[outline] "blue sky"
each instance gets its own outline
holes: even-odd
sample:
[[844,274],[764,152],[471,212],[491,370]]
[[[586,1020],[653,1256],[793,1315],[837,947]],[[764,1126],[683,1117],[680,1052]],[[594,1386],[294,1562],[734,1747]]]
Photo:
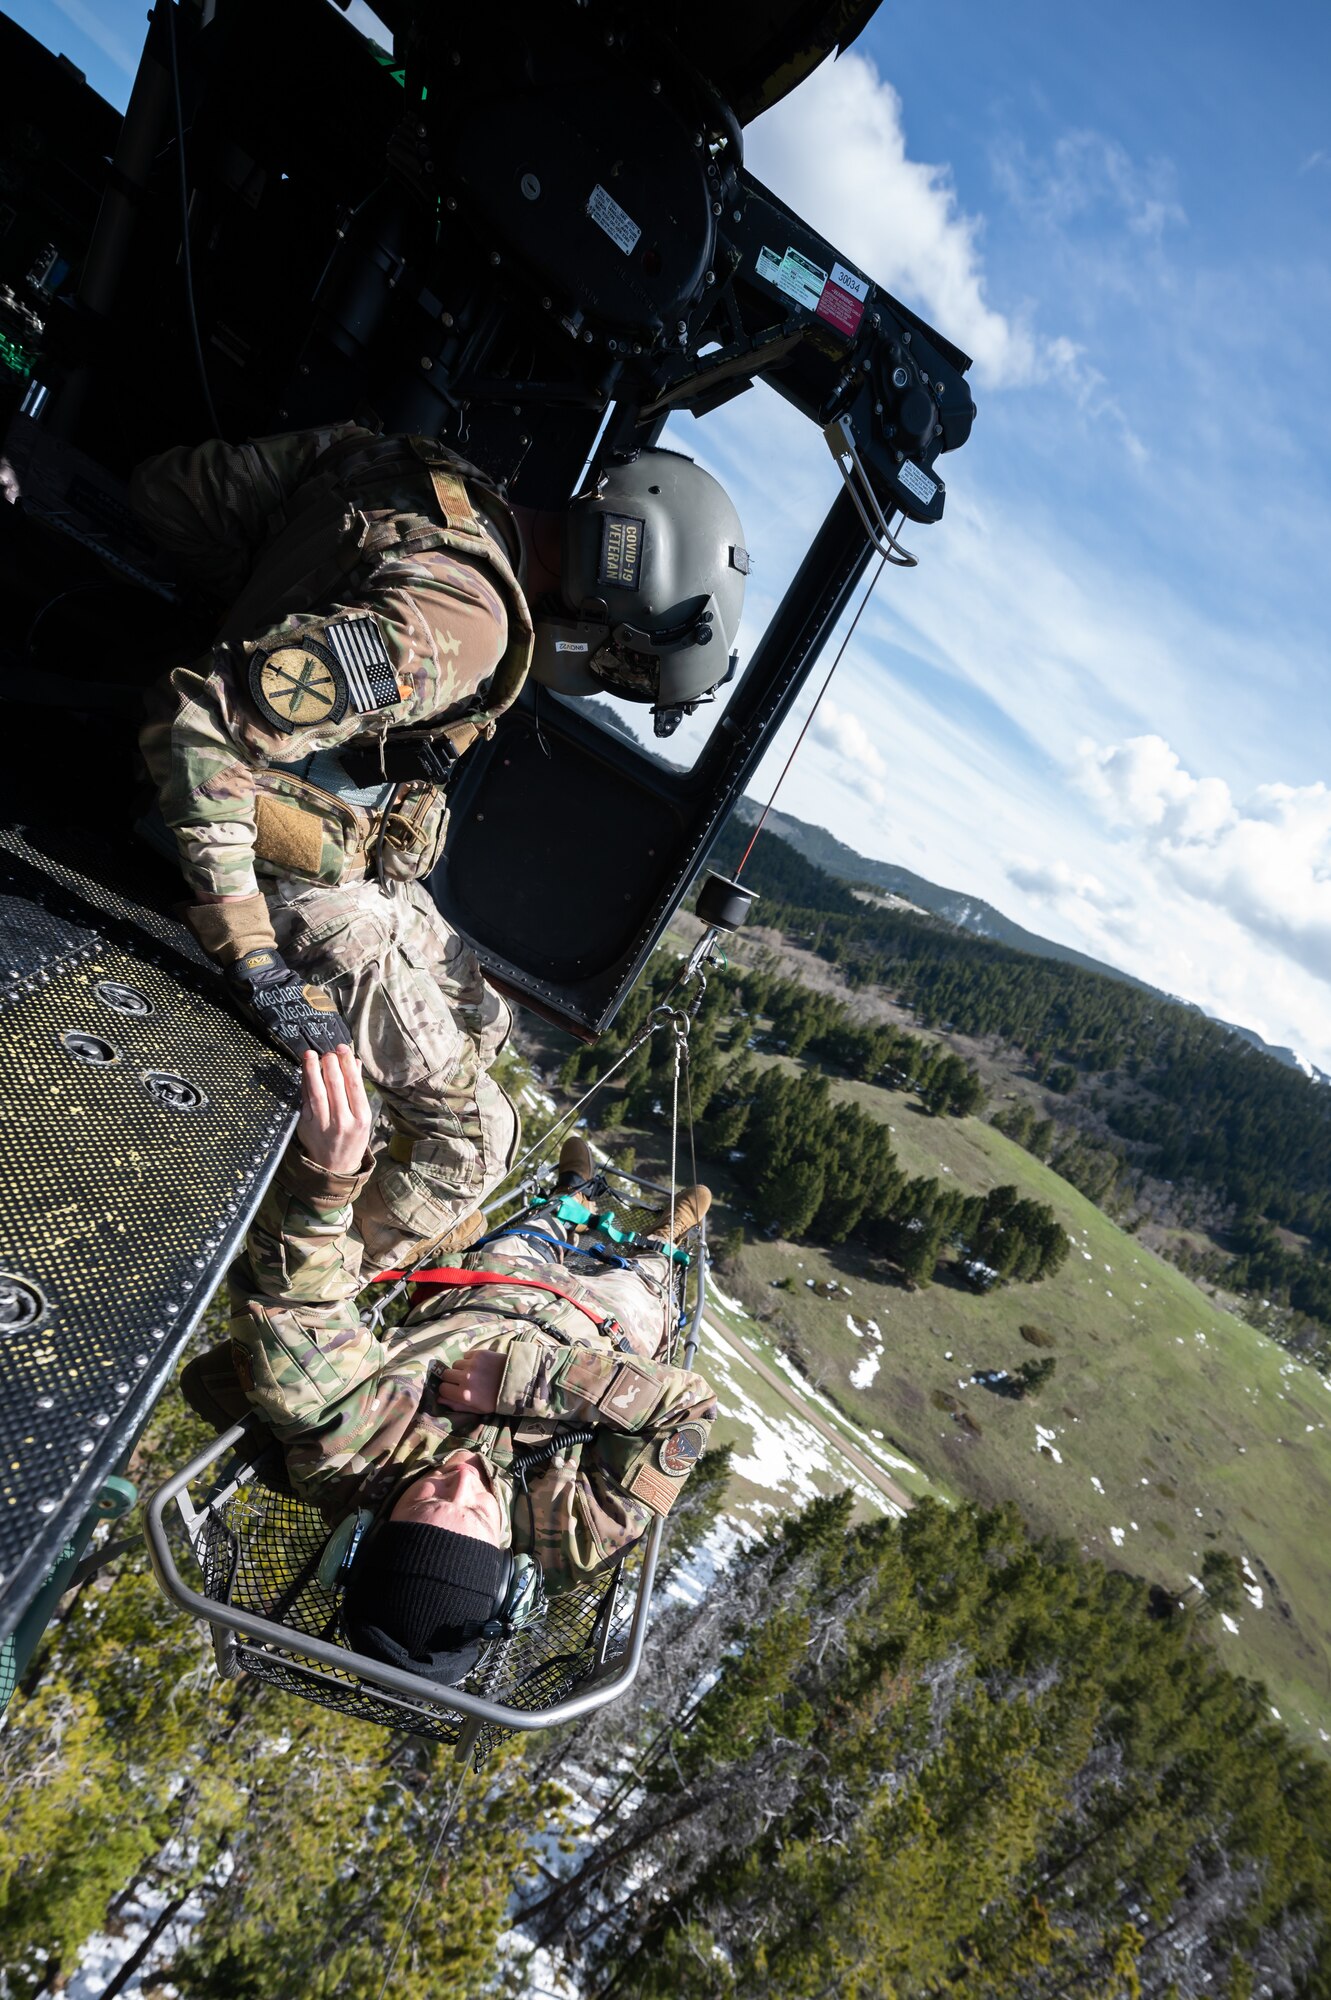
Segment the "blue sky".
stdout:
[[[779,802],[861,849],[987,898],[1030,927],[1078,945],[1331,1067],[1331,678],[1325,596],[1331,538],[1331,416],[1327,396],[1331,267],[1331,10],[1304,3],[1257,10],[1222,0],[1090,9],[1042,0],[934,0],[926,7],[889,0],[858,44],[748,132],[749,164],[847,254],[973,354],[979,419],[967,448],[943,463],[950,494],[943,524],[908,536],[921,567],[884,577]],[[760,389],[678,437],[731,486],[756,560],[744,640],[751,640],[833,490],[835,473],[813,429]],[[124,0],[23,0],[8,10],[123,103],[144,12]]]

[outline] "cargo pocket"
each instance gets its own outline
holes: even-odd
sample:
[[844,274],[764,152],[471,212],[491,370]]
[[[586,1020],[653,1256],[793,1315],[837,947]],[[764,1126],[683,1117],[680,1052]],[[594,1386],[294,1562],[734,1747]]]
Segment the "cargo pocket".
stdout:
[[376,1052],[388,1090],[420,1091],[422,1109],[428,1113],[436,1105],[449,1110],[455,1122],[474,1093],[475,1050],[470,1038],[464,1031],[429,968],[409,946],[398,941],[386,956],[380,988],[371,1001]]
[[[329,1367],[316,1341],[295,1313],[283,1310],[251,1308],[248,1317],[236,1315],[231,1327],[233,1357],[243,1365],[238,1369],[252,1404],[279,1435],[312,1427],[323,1418],[330,1398],[326,1375]],[[340,1374],[331,1394],[336,1395],[343,1382]]]

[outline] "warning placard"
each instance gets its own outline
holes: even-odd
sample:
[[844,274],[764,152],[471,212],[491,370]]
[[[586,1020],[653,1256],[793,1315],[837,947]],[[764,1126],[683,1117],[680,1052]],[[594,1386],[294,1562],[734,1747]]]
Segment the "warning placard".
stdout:
[[835,262],[816,309],[818,315],[848,336],[854,335],[862,319],[869,288],[867,281],[839,263]]
[[827,273],[789,246],[782,255],[764,246],[759,252],[757,263],[758,274],[807,309],[816,311],[827,281]]
[[767,246],[759,251],[756,266],[759,276],[848,337],[855,334],[862,318],[869,289],[868,282],[840,263],[834,264],[830,275],[789,245],[782,255]]

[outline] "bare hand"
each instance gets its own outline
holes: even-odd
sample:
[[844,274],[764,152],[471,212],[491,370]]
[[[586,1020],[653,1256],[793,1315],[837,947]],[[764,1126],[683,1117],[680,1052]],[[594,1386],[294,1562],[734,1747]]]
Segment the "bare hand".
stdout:
[[507,1356],[495,1351],[477,1348],[467,1352],[437,1377],[436,1391],[438,1400],[447,1408],[473,1413],[495,1414]]
[[296,1133],[299,1146],[308,1159],[336,1174],[355,1174],[361,1166],[368,1146],[373,1117],[362,1079],[360,1065],[350,1048],[343,1043],[334,1051],[320,1056],[308,1049],[302,1058],[302,1110]]

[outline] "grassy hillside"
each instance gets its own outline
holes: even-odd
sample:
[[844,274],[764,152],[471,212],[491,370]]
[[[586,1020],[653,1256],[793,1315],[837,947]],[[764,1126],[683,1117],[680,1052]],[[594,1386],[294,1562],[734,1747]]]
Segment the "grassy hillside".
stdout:
[[[1008,1182],[1051,1205],[1076,1245],[1061,1273],[1038,1285],[1013,1285],[982,1298],[943,1281],[915,1294],[876,1280],[869,1259],[846,1249],[827,1251],[756,1238],[741,1253],[739,1285],[750,1304],[766,1301],[793,1335],[805,1367],[858,1425],[878,1430],[942,1483],[982,1500],[1016,1499],[1039,1529],[1068,1535],[1085,1551],[1128,1566],[1182,1596],[1208,1548],[1225,1548],[1247,1560],[1252,1600],[1215,1631],[1222,1656],[1235,1670],[1264,1678],[1286,1723],[1331,1739],[1331,1597],[1327,1592],[1321,1528],[1331,1506],[1331,1385],[1244,1324],[1215,1309],[1186,1278],[1118,1229],[1063,1180],[977,1120],[929,1120],[903,1097],[851,1082],[833,1089],[889,1123],[902,1164],[913,1174],[954,1175],[969,1192]],[[976,1370],[1009,1368],[1046,1350],[1058,1360],[1054,1376],[1037,1399],[1012,1402],[971,1382]],[[1023,1341],[1021,1324],[1040,1326],[1053,1343],[1045,1350]],[[810,1287],[833,1279],[850,1289],[831,1300]]]

